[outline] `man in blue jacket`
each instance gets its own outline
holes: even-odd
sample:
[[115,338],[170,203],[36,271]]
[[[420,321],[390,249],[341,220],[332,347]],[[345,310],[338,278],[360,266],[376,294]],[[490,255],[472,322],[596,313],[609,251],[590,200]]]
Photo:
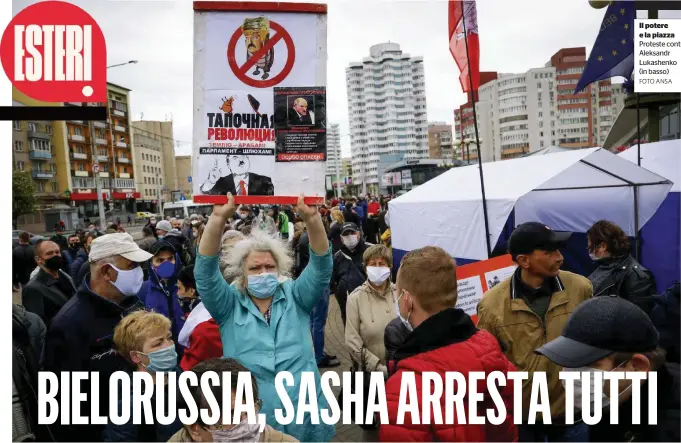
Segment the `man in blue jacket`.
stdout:
[[[99,372],[99,412],[105,415],[109,408],[109,378],[116,370],[131,371],[131,365],[116,352],[113,346],[113,332],[116,325],[126,314],[144,308],[136,296],[143,282],[141,263],[151,258],[151,254],[140,249],[128,233],[114,233],[93,240],[89,256],[90,271],[74,296],[68,301],[54,318],[47,331],[44,352],[44,370],[58,374],[62,371]],[[57,441],[101,441],[101,435],[104,425],[61,425],[59,417],[53,428],[54,436]],[[81,392],[85,393],[88,400],[81,404],[81,411],[91,411],[93,407],[89,403],[91,398],[90,383],[81,383]]]

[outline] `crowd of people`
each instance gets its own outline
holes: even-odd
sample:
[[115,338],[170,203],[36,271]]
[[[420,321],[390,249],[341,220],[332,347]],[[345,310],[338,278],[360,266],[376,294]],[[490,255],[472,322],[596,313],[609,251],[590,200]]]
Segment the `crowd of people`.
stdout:
[[[388,198],[365,196],[329,200],[319,207],[307,206],[301,196],[296,206],[236,206],[230,194],[226,205],[215,206],[208,218],[194,213],[184,220],[150,218],[137,242],[118,222],[103,233],[95,226],[65,237],[60,226],[54,237],[31,244],[23,232],[13,253],[13,288],[21,302],[13,305],[13,438],[17,440],[63,441],[331,441],[336,428],[312,421],[309,415],[286,426],[276,422],[273,410],[283,407],[273,381],[278,371],[290,371],[295,380],[287,395],[297,405],[302,372],[315,373],[318,408],[329,408],[320,383],[320,369],[340,366],[339,357],[325,352],[324,333],[332,293],[340,308],[346,349],[355,372],[380,372],[384,375],[389,421],[361,424],[365,441],[679,441],[679,284],[658,295],[653,275],[632,257],[627,235],[612,222],[597,221],[587,233],[587,248],[598,267],[588,278],[562,270],[562,250],[570,236],[536,222],[518,225],[508,241],[508,251],[517,266],[514,275],[490,289],[479,304],[477,324],[457,306],[456,261],[444,249],[429,246],[406,253],[397,267],[392,252]],[[99,425],[37,425],[37,371],[97,371],[103,381],[115,372],[251,372],[258,411],[267,415],[265,432],[252,425],[208,426],[198,418],[196,423]],[[523,424],[513,424],[513,383],[499,389],[508,414],[501,425],[460,423],[427,425],[407,414],[402,425],[397,420],[401,383],[405,372],[414,372],[419,390],[423,373],[510,371],[546,372],[552,422],[530,421],[531,378],[522,384]],[[565,423],[565,390],[559,378],[561,370],[657,372],[658,405],[642,404],[641,417],[647,418],[647,408],[657,407],[658,426],[635,425],[631,415],[631,380],[620,381],[618,398],[609,398],[605,389],[603,405],[619,401],[619,423],[593,425]],[[109,410],[109,383],[103,383],[97,397],[100,411]],[[198,387],[190,393],[200,408],[208,403]],[[641,382],[642,398],[647,399],[648,382]],[[212,389],[219,400],[226,385]],[[237,376],[233,376],[232,394],[234,399]]]

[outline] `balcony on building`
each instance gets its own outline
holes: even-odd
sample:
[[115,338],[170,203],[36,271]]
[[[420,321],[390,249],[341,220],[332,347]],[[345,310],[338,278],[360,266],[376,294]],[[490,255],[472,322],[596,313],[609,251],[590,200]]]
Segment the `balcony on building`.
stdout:
[[118,162],[121,163],[130,163],[130,159],[126,157],[118,157]]
[[107,124],[106,122],[98,121],[94,121],[93,124],[95,128],[107,128]]
[[74,134],[70,134],[69,137],[70,140],[75,141],[81,142],[85,142],[85,137],[82,135]]
[[113,110],[113,115],[115,115],[121,117],[125,117],[125,112],[117,110]]
[[99,145],[107,145],[107,140],[102,138],[95,138],[95,143]]
[[118,125],[114,125],[114,130],[118,132],[126,132],[126,128],[122,126]]
[[99,172],[99,177],[104,178],[108,178],[109,176],[109,172]]
[[78,171],[74,171],[75,176],[78,177],[87,177],[89,176],[89,172],[88,171],[84,171],[76,170]]
[[107,155],[97,155],[96,157],[98,162],[108,162],[109,158]]
[[54,172],[49,171],[33,170],[32,173],[32,177],[35,179],[52,179],[54,176]]
[[[73,188],[80,189],[88,189],[95,188],[96,184],[93,178],[89,178],[74,177],[72,180]],[[87,172],[85,171],[75,171],[78,172]]]
[[27,133],[28,138],[33,138],[46,140],[50,140],[52,136],[50,133],[35,131],[28,130]]
[[115,179],[114,182],[114,187],[117,189],[135,189],[135,181],[134,179],[126,178],[121,178],[119,179]]
[[128,146],[128,144],[124,142],[120,141],[116,142],[116,144],[117,148],[127,148]]
[[128,179],[130,178],[130,174],[128,173],[119,173],[119,177],[122,179]]
[[50,151],[36,150],[31,150],[29,154],[29,158],[32,160],[48,160],[52,158],[52,154]]
[[70,123],[76,124],[83,125],[85,124],[83,120],[69,120],[69,124]]

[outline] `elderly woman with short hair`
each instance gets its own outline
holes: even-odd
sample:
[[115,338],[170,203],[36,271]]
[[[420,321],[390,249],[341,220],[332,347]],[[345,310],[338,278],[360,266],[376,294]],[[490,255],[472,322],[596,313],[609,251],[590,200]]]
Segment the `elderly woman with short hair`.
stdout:
[[224,224],[235,212],[234,198],[228,193],[228,205],[215,207],[204,230],[194,271],[197,287],[206,308],[219,325],[225,357],[236,358],[252,371],[258,381],[263,399],[262,413],[266,414],[267,423],[277,430],[293,436],[300,441],[328,441],[336,434],[333,426],[322,424],[312,425],[310,414],[304,414],[304,424],[279,425],[275,419],[274,410],[283,406],[273,382],[280,371],[288,371],[293,375],[294,383],[285,389],[294,405],[298,403],[302,372],[314,372],[318,409],[328,408],[328,403],[323,395],[309,328],[310,314],[330,282],[333,264],[331,253],[321,218],[316,209],[307,206],[301,196],[298,201],[297,211],[306,221],[311,251],[309,264],[299,278],[294,281],[289,278],[293,261],[288,248],[282,241],[257,232],[234,246],[228,257],[225,272],[234,281],[230,286],[219,272],[219,252]]
[[391,281],[392,256],[389,249],[383,245],[373,245],[366,249],[363,255],[363,262],[368,277],[364,284],[355,289],[347,298],[347,320],[345,330],[345,344],[355,365],[365,364],[363,369],[370,371],[383,371],[387,376],[386,353],[384,342],[384,332],[386,327],[397,315],[396,307],[397,303],[394,286]]

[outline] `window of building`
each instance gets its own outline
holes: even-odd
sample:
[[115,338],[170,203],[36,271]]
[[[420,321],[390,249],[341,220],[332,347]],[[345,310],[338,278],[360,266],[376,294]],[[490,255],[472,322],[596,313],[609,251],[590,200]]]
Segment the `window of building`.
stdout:
[[144,180],[145,184],[148,184],[148,177],[144,177]]
[[20,130],[21,128],[21,122],[19,121],[13,121],[13,129],[16,130]]
[[540,148],[543,148],[544,146],[544,141],[542,141],[544,140],[540,141]]
[[16,169],[19,171],[24,171],[25,165],[23,161],[18,161],[16,164]]
[[29,122],[28,125],[28,130],[33,132],[37,132],[37,125],[35,123],[31,122]]
[[23,151],[23,142],[19,141],[15,141],[14,145],[15,147],[15,151],[19,152]]
[[52,134],[52,126],[50,125],[46,125],[45,128],[45,132],[48,134]]
[[123,173],[127,173],[128,171],[127,167],[124,167],[123,169]]
[[85,168],[84,164],[80,163],[77,166],[78,170],[80,171],[84,171],[85,169]]
[[74,130],[74,134],[77,135],[82,135],[82,129],[79,127],[75,127]]
[[56,164],[50,164],[50,168],[51,172],[56,172],[57,168],[56,169]]

